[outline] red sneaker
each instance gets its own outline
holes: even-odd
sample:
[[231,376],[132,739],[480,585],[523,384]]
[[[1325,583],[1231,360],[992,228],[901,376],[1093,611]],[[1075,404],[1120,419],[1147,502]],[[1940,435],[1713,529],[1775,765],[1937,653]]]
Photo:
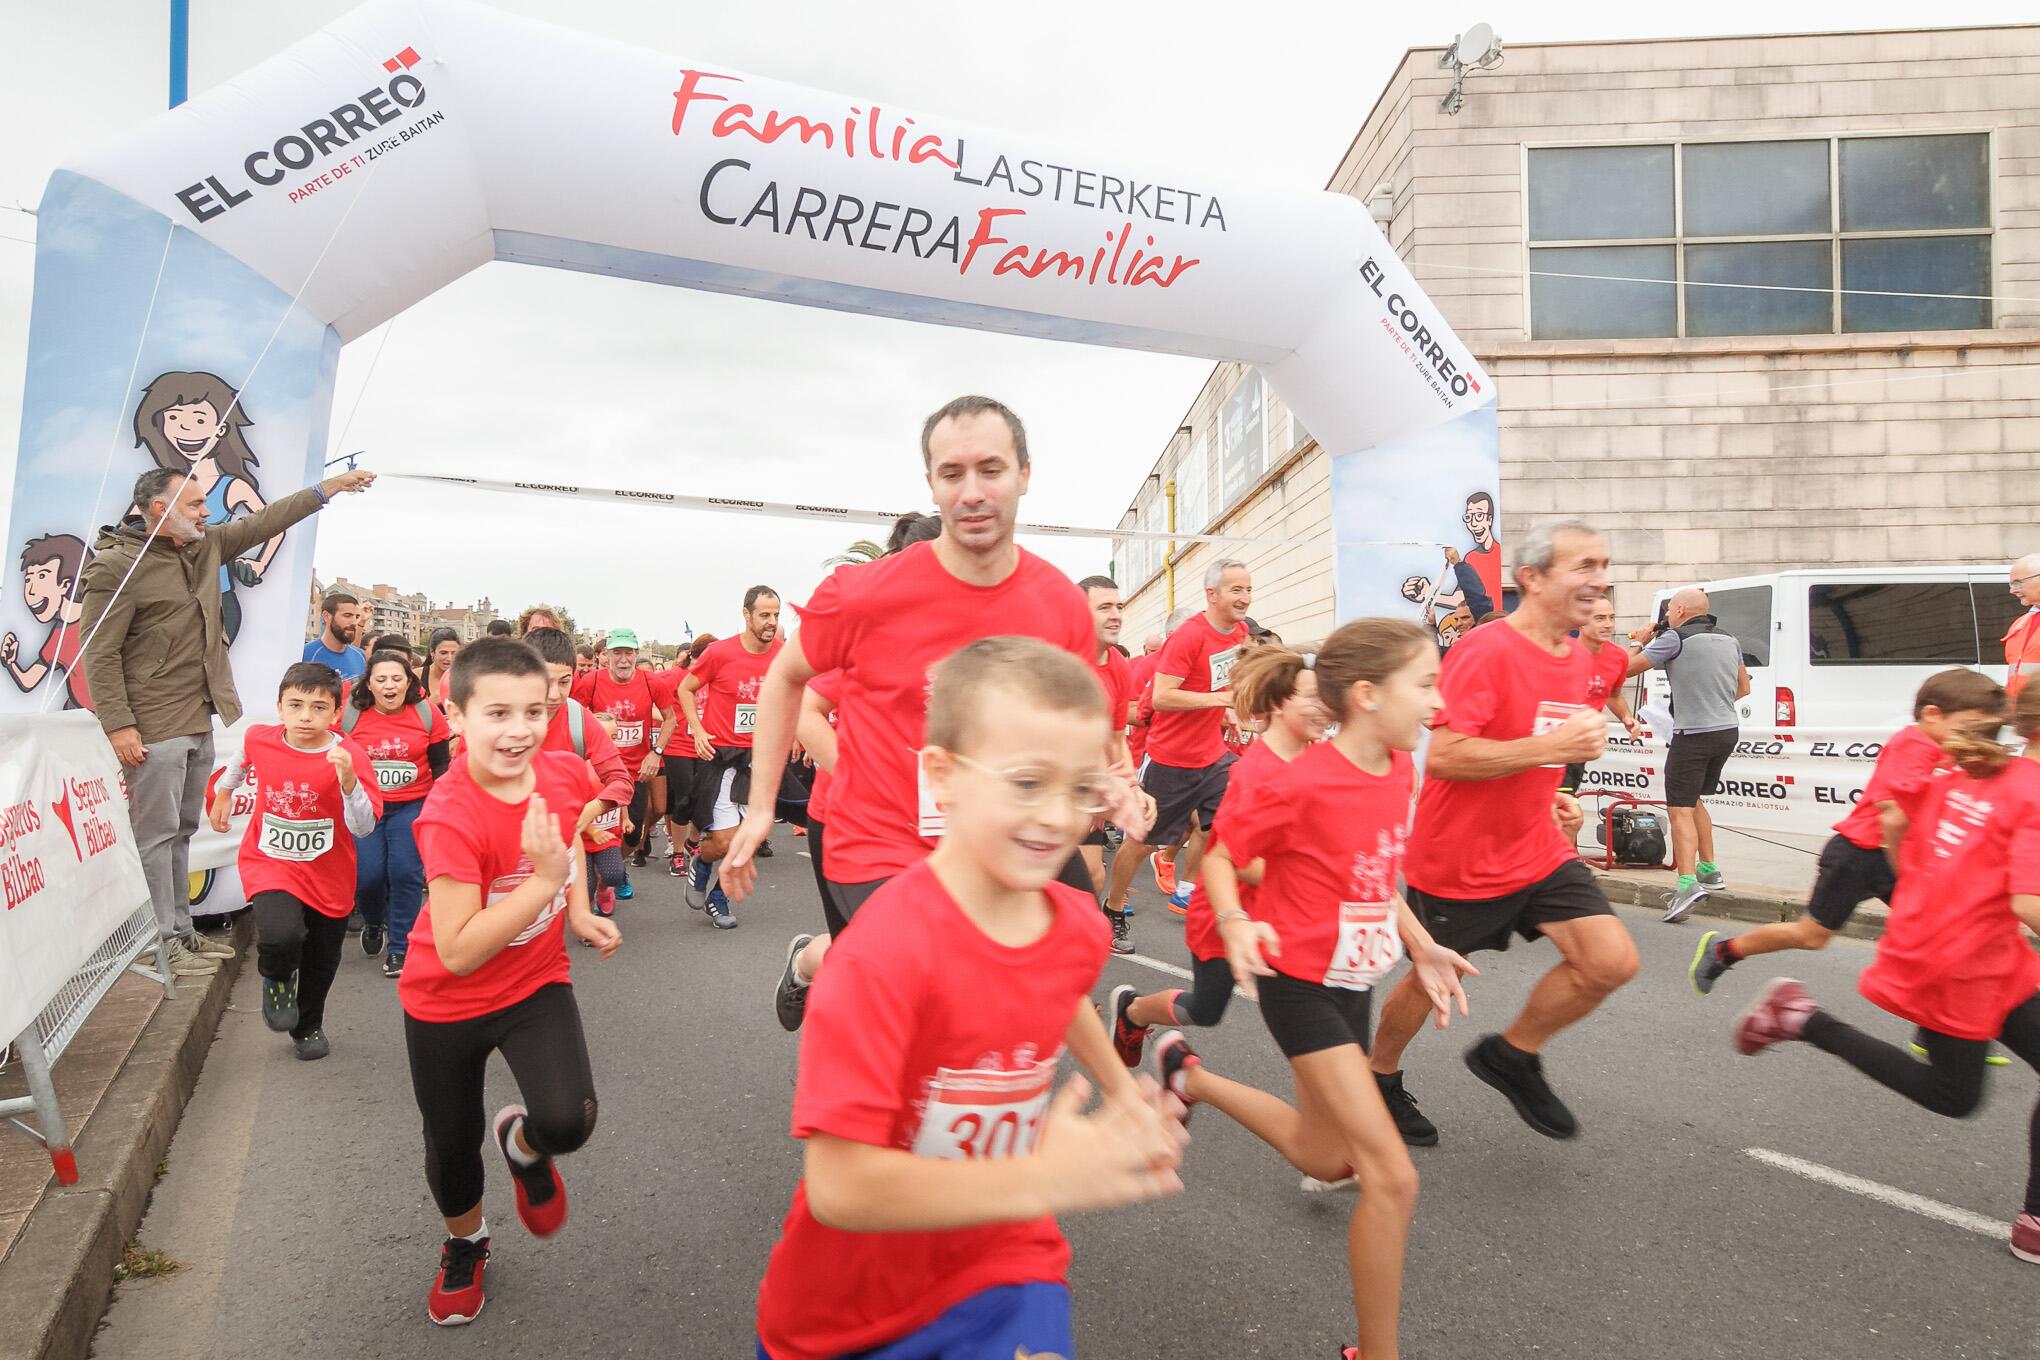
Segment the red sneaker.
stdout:
[[428,1311],[432,1321],[441,1326],[463,1326],[478,1316],[485,1302],[484,1285],[485,1264],[490,1254],[489,1239],[485,1237],[476,1243],[462,1238],[448,1238],[442,1245],[441,1262],[428,1295]]
[[1173,896],[1177,888],[1176,872],[1174,863],[1163,858],[1159,852],[1149,857],[1158,890],[1166,897]]
[[1115,988],[1110,995],[1109,1003],[1113,1018],[1111,1033],[1116,1054],[1125,1067],[1131,1070],[1139,1069],[1150,1027],[1131,1025],[1127,1019],[1127,1009],[1136,996],[1136,990],[1132,985],[1123,984]]
[[1157,1041],[1157,1063],[1163,1087],[1181,1100],[1186,1107],[1194,1107],[1198,1102],[1189,1095],[1184,1075],[1188,1068],[1201,1066],[1201,1059],[1191,1048],[1185,1036],[1178,1030],[1170,1030]]
[[2029,1263],[2040,1264],[2040,1216],[2023,1212],[2013,1222],[2011,1238],[2011,1251],[2018,1258]]
[[1758,1054],[1779,1043],[1801,1039],[1807,1019],[1819,1009],[1801,982],[1788,978],[1773,978],[1737,1019],[1734,1029],[1735,1047],[1745,1056]]
[[524,1106],[512,1104],[499,1111],[494,1122],[495,1138],[504,1155],[515,1186],[515,1208],[520,1223],[535,1237],[548,1237],[559,1231],[567,1220],[568,1204],[564,1184],[553,1158],[545,1156],[529,1167],[521,1166],[511,1154],[511,1140],[515,1127],[527,1115]]

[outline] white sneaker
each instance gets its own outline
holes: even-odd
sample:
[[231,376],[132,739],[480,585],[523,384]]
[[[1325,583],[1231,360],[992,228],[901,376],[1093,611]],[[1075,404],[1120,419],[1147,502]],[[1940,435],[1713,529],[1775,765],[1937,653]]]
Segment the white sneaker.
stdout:
[[218,971],[220,960],[202,956],[193,951],[182,939],[174,937],[165,943],[171,973],[175,976],[193,977],[210,975]]
[[227,960],[236,957],[236,950],[222,940],[196,931],[184,941],[192,953],[200,957],[218,960]]

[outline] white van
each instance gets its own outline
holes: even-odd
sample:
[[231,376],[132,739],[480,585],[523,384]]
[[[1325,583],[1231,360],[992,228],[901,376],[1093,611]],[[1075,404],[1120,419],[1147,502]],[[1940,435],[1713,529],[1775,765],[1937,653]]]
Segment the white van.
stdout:
[[[1911,722],[1911,698],[1927,676],[1951,666],[1972,666],[2002,682],[2006,676],[2001,639],[2022,608],[2010,594],[2005,565],[1905,566],[1795,570],[1702,583],[1720,627],[1739,638],[1751,680],[1751,693],[1738,707],[1748,728],[1862,729],[1888,733]],[[1663,671],[1645,673],[1646,698],[1665,705],[1669,691]],[[1653,617],[1662,618],[1671,590],[1655,599]]]

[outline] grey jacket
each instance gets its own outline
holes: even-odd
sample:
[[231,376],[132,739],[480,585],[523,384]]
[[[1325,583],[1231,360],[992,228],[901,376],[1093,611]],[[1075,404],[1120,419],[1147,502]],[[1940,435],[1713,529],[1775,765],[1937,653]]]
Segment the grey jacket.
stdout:
[[211,732],[212,713],[230,726],[241,714],[221,621],[220,566],[316,512],[325,503],[311,487],[275,501],[257,513],[208,528],[200,541],[180,548],[162,533],[148,541],[147,527],[138,513],[102,529],[82,581],[83,614],[80,627],[88,642],[81,658],[95,711],[106,734],[134,726],[145,744]]

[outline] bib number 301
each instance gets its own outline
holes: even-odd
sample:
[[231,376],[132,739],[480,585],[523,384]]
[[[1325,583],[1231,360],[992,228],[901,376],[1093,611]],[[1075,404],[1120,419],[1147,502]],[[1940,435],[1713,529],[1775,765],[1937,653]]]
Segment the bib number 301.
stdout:
[[1036,1146],[1049,1103],[1054,1066],[1053,1061],[1017,1071],[939,1069],[928,1089],[928,1098],[912,1150],[918,1156],[957,1160],[1001,1159],[1030,1154]]
[[1340,904],[1339,935],[1323,982],[1326,986],[1357,990],[1367,989],[1393,969],[1403,953],[1394,901]]

